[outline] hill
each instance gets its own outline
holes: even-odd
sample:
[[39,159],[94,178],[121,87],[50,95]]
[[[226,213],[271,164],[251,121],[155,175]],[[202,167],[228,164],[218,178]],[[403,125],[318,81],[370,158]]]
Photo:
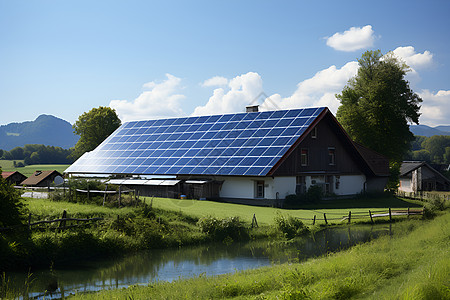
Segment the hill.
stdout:
[[78,140],[79,137],[73,133],[72,125],[66,121],[51,115],[46,115],[42,114],[33,121],[28,121],[20,123],[12,123],[0,126],[0,149],[6,150],[8,151],[16,147],[22,147],[27,144],[41,144],[49,146],[55,146],[68,149],[74,146]]
[[450,126],[440,126],[432,127],[425,125],[410,125],[410,130],[414,135],[430,137],[434,135],[450,135]]

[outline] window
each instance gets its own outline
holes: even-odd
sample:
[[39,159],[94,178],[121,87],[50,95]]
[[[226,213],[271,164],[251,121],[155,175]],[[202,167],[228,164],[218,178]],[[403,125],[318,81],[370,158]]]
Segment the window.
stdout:
[[256,184],[255,193],[255,197],[258,198],[264,198],[264,181],[256,181],[255,186]]
[[333,147],[329,147],[328,150],[328,159],[329,165],[335,165],[335,148]]
[[296,194],[302,194],[306,193],[306,177],[304,176],[297,176],[296,179]]
[[301,149],[301,166],[308,166],[308,149]]
[[317,137],[317,127],[314,127],[311,132],[311,137],[312,139],[316,139]]

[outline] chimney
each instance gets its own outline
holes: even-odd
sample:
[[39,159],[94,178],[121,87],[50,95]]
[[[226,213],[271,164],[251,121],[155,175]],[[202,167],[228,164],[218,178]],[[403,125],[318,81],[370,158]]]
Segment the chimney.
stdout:
[[246,111],[247,113],[254,112],[258,112],[258,109],[259,105],[254,105],[250,106],[246,106]]

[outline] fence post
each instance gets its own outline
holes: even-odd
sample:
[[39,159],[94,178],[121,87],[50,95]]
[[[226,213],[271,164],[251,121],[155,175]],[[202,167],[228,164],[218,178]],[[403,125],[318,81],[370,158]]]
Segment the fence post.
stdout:
[[103,201],[102,206],[104,206],[106,199],[107,192],[108,186],[108,184],[106,184],[105,193],[104,192],[104,197]]
[[407,211],[407,217],[409,218],[410,213],[410,209],[408,206]]
[[392,216],[391,209],[389,206],[389,217],[390,223],[392,220]]
[[255,214],[253,215],[252,224],[252,228],[257,227],[259,227],[257,221]]
[[30,212],[28,219],[28,230],[31,231],[31,215],[32,215]]
[[369,209],[369,214],[371,221],[371,223],[373,223],[373,219],[371,211]]
[[121,205],[121,189],[122,185],[119,185],[119,193],[118,204],[120,208]]
[[351,222],[351,211],[349,211],[348,220],[349,225]]
[[315,225],[316,218],[316,214],[315,216],[314,214],[313,223],[312,225]]
[[59,231],[63,231],[62,230],[65,226],[66,225],[66,221],[65,218],[67,217],[67,213],[65,209],[62,214],[62,215],[59,227]]
[[326,226],[327,224],[326,213],[324,213],[324,219]]

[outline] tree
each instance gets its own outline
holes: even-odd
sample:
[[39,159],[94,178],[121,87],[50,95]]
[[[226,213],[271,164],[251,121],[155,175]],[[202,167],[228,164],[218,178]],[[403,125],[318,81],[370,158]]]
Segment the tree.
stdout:
[[358,61],[360,67],[356,76],[350,80],[343,90],[341,94],[336,97],[342,102],[337,112],[337,118],[348,133],[355,141],[384,155],[390,159],[392,168],[394,162],[399,164],[407,153],[415,136],[410,132],[408,123],[414,123],[418,124],[420,115],[419,111],[422,100],[417,94],[412,91],[404,77],[409,70],[409,66],[399,61],[391,52],[384,57],[378,49],[377,51],[366,51]]
[[72,158],[78,158],[86,152],[91,151],[97,147],[101,143],[122,124],[114,109],[107,107],[100,107],[98,108],[94,108],[88,112],[81,115],[73,126],[74,133],[80,136],[80,138],[75,146],[74,152],[72,154]]
[[[17,190],[9,183],[2,177],[0,176],[0,227],[4,227],[21,224],[24,219],[26,213],[26,209],[21,200],[19,191]],[[2,171],[0,170],[0,175]]]

